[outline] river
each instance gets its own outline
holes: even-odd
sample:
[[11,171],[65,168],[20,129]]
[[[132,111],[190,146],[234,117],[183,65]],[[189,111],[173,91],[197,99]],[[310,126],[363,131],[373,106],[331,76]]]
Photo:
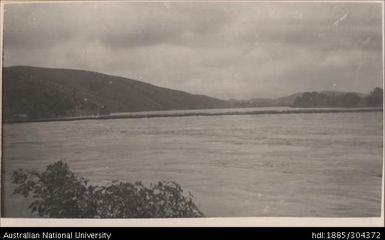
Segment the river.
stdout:
[[4,208],[6,217],[32,217],[27,208],[29,201],[11,194],[14,187],[10,180],[11,172],[19,168],[43,171],[46,165],[61,160],[67,162],[72,170],[96,184],[107,184],[113,180],[132,181],[142,181],[147,184],[161,180],[173,180],[194,195],[194,200],[205,215],[211,217],[369,217],[380,216],[383,151],[382,112],[361,112],[359,113],[325,113],[303,114],[207,116],[197,116],[165,118],[119,119],[7,124],[3,125],[3,152]]

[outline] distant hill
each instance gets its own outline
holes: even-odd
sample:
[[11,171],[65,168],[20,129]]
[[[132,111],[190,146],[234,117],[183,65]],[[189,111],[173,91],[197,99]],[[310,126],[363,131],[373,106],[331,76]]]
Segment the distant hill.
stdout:
[[202,95],[195,95],[185,92],[159,87],[146,83],[134,80],[94,72],[78,70],[42,68],[21,66],[3,68],[3,117],[5,121],[22,118],[27,119],[39,119],[76,116],[105,114],[115,112],[122,112],[168,110],[190,109],[223,108],[233,106],[230,102]]
[[196,95],[181,91],[160,87],[135,80],[88,71],[67,69],[58,69],[23,66],[3,67],[3,119],[7,121],[34,120],[56,118],[102,115],[119,112],[155,111],[162,110],[205,109],[215,108],[248,107],[288,106],[297,107],[339,107],[341,102],[345,102],[342,106],[349,104],[355,100],[359,106],[377,106],[378,101],[382,103],[382,91],[373,92],[373,96],[367,100],[368,94],[352,93],[359,96],[346,95],[350,98],[344,97],[348,92],[327,91],[313,92],[317,98],[317,103],[309,93],[302,92],[278,98],[256,98],[248,100],[237,100],[233,99],[227,101],[202,95]]
[[382,88],[376,88],[369,94],[361,94],[353,92],[333,92],[329,91],[313,92],[306,92],[301,95],[296,97],[294,101],[291,105],[292,107],[309,108],[345,108],[368,107],[377,107],[382,106]]
[[[306,92],[298,92],[300,93],[295,93],[290,95],[278,98],[255,98],[247,100],[232,100],[232,102],[238,104],[238,106],[249,107],[259,107],[280,106],[293,106],[294,102],[295,102],[296,98],[301,96]],[[317,93],[321,93],[328,96],[333,96],[331,95],[339,96],[345,94],[349,92],[335,91],[321,91]],[[368,96],[368,94],[359,93],[355,93],[357,94],[362,98],[364,98]]]

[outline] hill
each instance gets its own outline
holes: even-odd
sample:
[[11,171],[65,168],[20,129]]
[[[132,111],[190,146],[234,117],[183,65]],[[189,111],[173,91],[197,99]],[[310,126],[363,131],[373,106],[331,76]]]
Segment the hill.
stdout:
[[[260,107],[281,106],[293,106],[295,101],[297,97],[301,97],[305,92],[298,92],[300,93],[295,93],[290,95],[277,98],[255,98],[247,100],[232,100],[233,103],[243,107]],[[345,94],[349,92],[335,91],[320,91],[321,94],[329,96],[340,96]],[[355,93],[362,98],[364,98],[368,96],[368,94],[359,93]]]
[[41,119],[87,115],[96,115],[119,112],[194,109],[223,108],[232,106],[230,102],[202,95],[194,95],[186,92],[169,89],[130,79],[93,72],[80,70],[43,68],[23,66],[3,67],[3,117],[4,121],[18,119]]
[[382,106],[382,88],[375,88],[369,95],[365,94],[361,94],[353,92],[332,92],[328,91],[316,92],[306,92],[301,95],[296,97],[294,101],[291,105],[292,107],[309,108],[346,108],[369,107],[377,107]]

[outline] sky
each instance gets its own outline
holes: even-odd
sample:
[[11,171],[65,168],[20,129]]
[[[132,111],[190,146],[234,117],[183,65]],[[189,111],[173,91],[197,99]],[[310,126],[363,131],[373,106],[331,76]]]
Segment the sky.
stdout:
[[225,99],[273,98],[304,91],[317,91],[326,90],[368,92],[375,87],[382,86],[382,11],[380,3],[302,2],[139,2],[71,3],[6,4],[4,9],[3,66],[25,65],[44,67],[81,69],[121,76],[146,82],[159,86]]

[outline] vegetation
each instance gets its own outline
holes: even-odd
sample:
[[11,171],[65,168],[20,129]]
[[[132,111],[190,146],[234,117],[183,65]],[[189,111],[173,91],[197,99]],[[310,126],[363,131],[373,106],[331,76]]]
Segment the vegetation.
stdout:
[[231,100],[227,101],[202,95],[195,95],[180,91],[159,87],[139,81],[92,72],[79,70],[42,68],[21,66],[3,68],[3,104],[2,113],[4,122],[42,120],[57,118],[104,115],[111,113],[122,112],[172,110],[249,107],[278,106],[311,107],[377,107],[382,106],[382,88],[376,88],[367,96],[354,93],[332,92],[316,92],[296,93],[292,95],[279,98],[257,98],[246,100]]
[[381,106],[382,108],[383,102],[383,89],[378,87],[377,87],[372,91],[371,91],[369,96],[365,98],[366,102],[366,105],[370,107],[376,107]]
[[200,217],[204,216],[193,202],[191,192],[188,197],[183,194],[183,190],[176,182],[168,182],[162,181],[147,187],[140,182],[131,183],[114,181],[110,185],[106,186],[90,185],[87,180],[77,175],[71,171],[66,163],[60,161],[47,166],[46,170],[42,174],[34,171],[27,172],[21,169],[14,171],[12,180],[17,186],[13,194],[20,194],[25,197],[31,197],[35,200],[30,204],[29,209],[32,213],[37,213],[40,217],[63,218],[166,218],[189,217]]
[[366,98],[362,98],[356,93],[331,94],[327,94],[315,92],[306,92],[296,98],[292,106],[295,107],[309,107],[313,108],[322,107],[342,107],[346,108],[355,107],[378,107],[382,106],[382,94],[383,90],[380,88],[375,88]]
[[3,68],[3,117],[4,121],[45,119],[91,115],[102,115],[113,112],[153,111],[162,110],[195,109],[228,107],[232,105],[226,101],[201,95],[195,95],[180,91],[159,87],[139,81],[92,72],[79,70],[42,68],[21,66]]

